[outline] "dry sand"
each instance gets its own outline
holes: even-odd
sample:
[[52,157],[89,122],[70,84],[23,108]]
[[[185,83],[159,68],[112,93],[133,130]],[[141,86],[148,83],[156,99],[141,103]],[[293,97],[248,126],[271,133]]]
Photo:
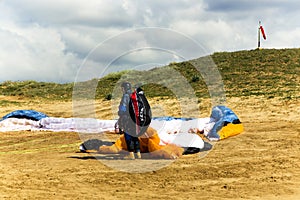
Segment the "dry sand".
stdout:
[[[233,109],[245,126],[245,131],[241,134],[216,143],[213,149],[206,154],[202,153],[184,156],[174,161],[152,160],[131,161],[119,160],[111,160],[111,156],[77,153],[79,145],[82,141],[77,133],[57,132],[12,132],[0,133],[0,199],[207,199],[300,199],[300,102],[292,100],[286,101],[275,98],[267,99],[260,97],[252,97],[248,98],[229,98],[226,105]],[[72,104],[68,102],[38,102],[34,100],[1,97],[0,100],[6,99],[21,102],[19,104],[0,107],[1,116],[17,109],[34,109],[58,117],[72,117]],[[97,107],[97,118],[111,118],[111,111],[109,102],[98,102]],[[130,173],[119,170],[127,167],[144,169],[143,173]],[[207,108],[202,114],[206,117],[209,113]],[[115,139],[116,135],[110,135],[109,139]],[[173,115],[171,107],[169,115]],[[163,105],[156,108],[162,109]]]

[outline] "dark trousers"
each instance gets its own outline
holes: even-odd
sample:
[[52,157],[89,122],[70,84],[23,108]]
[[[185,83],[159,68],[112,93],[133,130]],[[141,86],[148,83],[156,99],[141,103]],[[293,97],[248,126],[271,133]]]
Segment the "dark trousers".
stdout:
[[140,152],[140,146],[139,142],[138,137],[135,137],[125,132],[124,134],[126,143],[127,144],[127,148],[129,152]]

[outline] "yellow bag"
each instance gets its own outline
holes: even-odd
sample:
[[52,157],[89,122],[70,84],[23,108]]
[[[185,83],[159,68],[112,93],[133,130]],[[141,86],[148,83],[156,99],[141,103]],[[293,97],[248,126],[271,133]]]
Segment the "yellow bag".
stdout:
[[244,126],[241,124],[234,124],[230,123],[228,124],[221,129],[218,133],[220,137],[220,140],[233,136],[237,135],[243,132],[244,130]]

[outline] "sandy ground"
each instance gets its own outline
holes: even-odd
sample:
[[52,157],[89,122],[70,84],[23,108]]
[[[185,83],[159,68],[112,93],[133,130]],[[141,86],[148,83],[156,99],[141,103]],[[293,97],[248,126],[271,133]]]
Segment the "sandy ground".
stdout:
[[[219,142],[209,152],[183,156],[175,161],[165,160],[140,160],[129,161],[117,159],[113,161],[112,156],[78,153],[78,147],[82,141],[77,133],[58,132],[12,132],[0,133],[0,199],[207,199],[300,199],[300,102],[291,100],[267,99],[256,97],[250,98],[232,98],[227,100],[227,105],[235,111],[245,126],[245,131],[241,134]],[[20,99],[13,100],[21,103],[14,106],[2,106],[0,112],[2,116],[16,109],[33,109],[41,111],[53,116],[70,117],[72,113],[72,105],[67,102],[43,102],[38,104],[34,101],[30,102]],[[109,104],[105,102],[97,106],[98,117],[109,118],[108,108]],[[131,173],[127,172],[138,168],[139,172]],[[106,138],[113,140],[117,136],[113,135]],[[203,111],[203,115],[209,114]],[[6,98],[1,96],[0,100]]]

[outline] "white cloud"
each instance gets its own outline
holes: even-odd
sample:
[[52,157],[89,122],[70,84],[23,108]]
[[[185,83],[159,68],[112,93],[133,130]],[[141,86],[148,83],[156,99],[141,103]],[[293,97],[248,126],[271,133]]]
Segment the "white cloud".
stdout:
[[[80,66],[82,67],[84,62],[89,65],[84,77],[91,77],[94,69],[105,67],[113,58],[122,57],[111,70],[120,70],[121,67],[142,66],[148,63],[168,64],[172,59],[201,57],[204,52],[208,54],[217,51],[231,51],[256,48],[258,21],[262,20],[267,36],[267,40],[262,42],[262,46],[268,48],[278,48],[299,47],[300,32],[298,23],[300,2],[295,0],[262,0],[258,1],[232,0],[209,1],[205,0],[175,0],[171,2],[155,0],[150,1],[126,0],[91,0],[87,1],[77,0],[45,0],[41,1],[35,0],[2,0],[0,4],[0,37],[1,41],[0,52],[0,69],[4,72],[0,76],[0,81],[33,79],[40,81],[73,82]],[[161,55],[154,51],[135,51],[136,48],[150,48],[148,47],[160,48],[174,53],[161,53]],[[193,42],[197,42],[204,50],[200,52],[189,50],[195,47]],[[138,28],[158,27],[155,31],[134,31]],[[159,27],[171,30],[159,29]],[[132,49],[133,53],[127,53]]]
[[1,59],[0,67],[1,71],[6,73],[1,73],[0,80],[21,80],[32,79],[42,81],[70,81],[74,76],[74,66],[78,60],[70,53],[65,53],[65,45],[60,36],[56,31],[50,28],[44,28],[37,25],[29,26],[25,28],[16,27],[12,25],[10,27],[2,28],[0,31],[0,37],[2,44],[0,47],[0,61]]
[[83,2],[82,0],[45,0],[41,1],[35,0],[11,0],[5,2],[14,9],[14,11],[18,16],[22,16],[22,19],[18,19],[23,23],[27,23],[33,21],[46,26],[66,26],[74,25],[87,26],[95,26],[100,27],[119,26],[121,27],[128,26],[128,21],[130,20],[130,16],[127,15],[124,9],[120,3],[123,2],[119,0],[113,1],[103,0],[99,1],[95,0],[91,0],[87,2]]

